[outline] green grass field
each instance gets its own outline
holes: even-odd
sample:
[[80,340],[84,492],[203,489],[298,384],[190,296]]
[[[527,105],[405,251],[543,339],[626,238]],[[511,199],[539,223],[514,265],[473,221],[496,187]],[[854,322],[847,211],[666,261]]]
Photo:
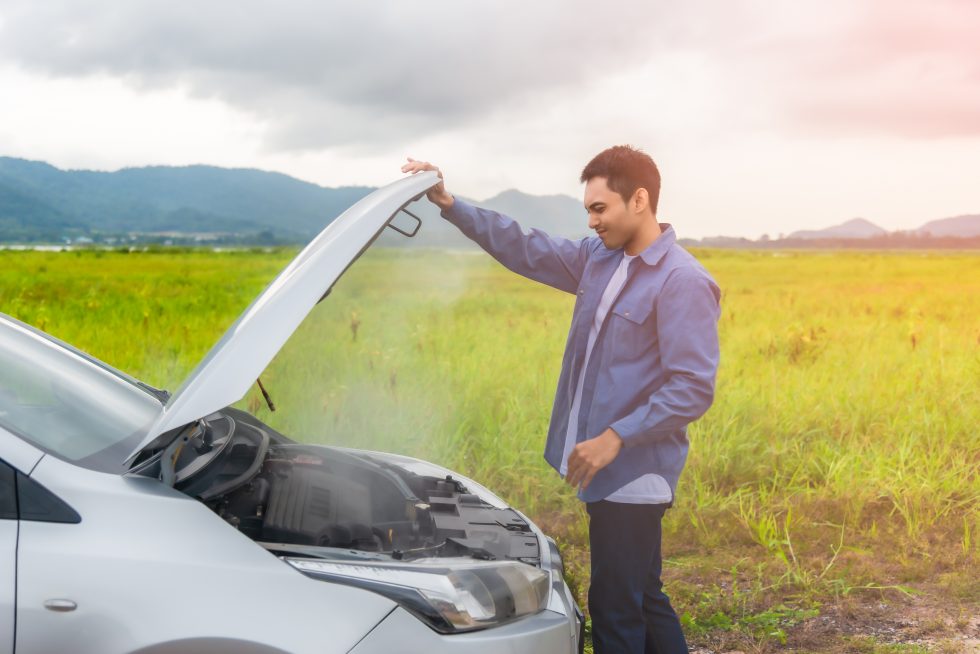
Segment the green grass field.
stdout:
[[[722,287],[721,360],[714,406],[688,430],[693,444],[674,508],[667,512],[664,547],[667,587],[693,644],[713,649],[890,652],[962,649],[980,608],[980,255],[964,253],[779,252],[694,251]],[[518,277],[481,254],[384,250],[370,250],[340,281],[261,378],[279,409],[271,414],[255,389],[239,404],[298,440],[389,450],[433,460],[478,479],[536,520],[562,543],[572,583],[583,606],[588,578],[586,517],[574,495],[541,458],[573,297]],[[0,310],[39,327],[150,383],[173,390],[250,301],[295,252],[0,252]]]

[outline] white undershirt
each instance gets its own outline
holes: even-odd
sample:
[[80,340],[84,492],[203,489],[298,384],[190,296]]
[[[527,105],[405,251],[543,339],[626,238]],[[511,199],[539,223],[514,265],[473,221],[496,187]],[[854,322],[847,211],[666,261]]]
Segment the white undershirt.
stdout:
[[[637,256],[624,254],[623,259],[607,285],[600,300],[589,334],[585,358],[579,372],[577,386],[571,409],[560,471],[563,478],[567,472],[567,461],[576,444],[576,431],[583,390],[585,373],[597,334],[605,318],[612,303],[625,283],[629,262]],[[604,499],[608,501],[637,504],[646,504],[667,503],[673,498],[669,485],[663,477],[654,473],[647,473],[628,483]]]

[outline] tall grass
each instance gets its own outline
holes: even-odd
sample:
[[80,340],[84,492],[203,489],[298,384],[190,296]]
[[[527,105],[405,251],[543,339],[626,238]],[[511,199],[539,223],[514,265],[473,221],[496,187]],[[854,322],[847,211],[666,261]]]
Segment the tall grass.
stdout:
[[[692,451],[664,530],[668,585],[691,630],[727,610],[730,624],[754,625],[786,601],[810,605],[857,593],[902,593],[929,586],[949,601],[978,603],[980,484],[980,256],[964,254],[741,252],[706,250],[695,252],[722,286],[721,361],[714,407],[689,430]],[[437,461],[483,481],[559,537],[581,578],[587,542],[584,511],[541,456],[574,297],[515,276],[480,254],[370,250],[316,309],[261,378],[279,409],[271,414],[256,389],[238,404],[299,440],[396,451]],[[289,251],[218,253],[188,252],[164,254],[0,252],[0,310],[41,327],[152,384],[173,389],[239,313],[292,256]]]

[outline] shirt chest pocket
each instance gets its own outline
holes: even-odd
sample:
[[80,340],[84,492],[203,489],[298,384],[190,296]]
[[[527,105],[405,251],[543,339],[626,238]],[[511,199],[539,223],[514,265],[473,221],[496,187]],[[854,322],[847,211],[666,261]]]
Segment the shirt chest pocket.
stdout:
[[648,349],[657,343],[656,326],[652,302],[639,302],[634,300],[624,301],[616,304],[610,311],[609,318],[610,322],[609,329],[613,347],[628,358]]

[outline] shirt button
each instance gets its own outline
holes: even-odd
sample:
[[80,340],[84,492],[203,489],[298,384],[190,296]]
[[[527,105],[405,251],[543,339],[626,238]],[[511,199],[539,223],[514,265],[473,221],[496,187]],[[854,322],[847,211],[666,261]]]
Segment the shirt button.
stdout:
[[582,295],[584,294],[584,289],[580,289],[582,290],[579,290],[579,294]]
[[631,315],[630,314],[629,310],[628,312],[627,310],[624,315],[627,316]]

